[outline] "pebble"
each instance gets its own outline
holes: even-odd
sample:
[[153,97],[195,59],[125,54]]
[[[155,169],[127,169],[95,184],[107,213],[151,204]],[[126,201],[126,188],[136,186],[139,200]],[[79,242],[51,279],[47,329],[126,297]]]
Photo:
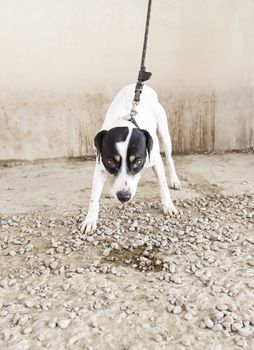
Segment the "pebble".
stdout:
[[232,331],[236,332],[237,331],[242,328],[242,324],[237,322],[235,323],[234,323],[231,325]]
[[48,322],[48,327],[52,329],[56,327],[57,325],[56,320],[53,320]]
[[245,337],[247,337],[252,334],[252,330],[248,327],[242,327],[244,328],[240,328],[238,331],[239,335]]
[[18,324],[21,326],[24,326],[27,322],[29,320],[29,316],[27,315],[25,315],[18,320]]
[[193,315],[191,313],[187,313],[184,315],[184,319],[188,321],[194,320],[193,319]]
[[25,306],[29,308],[33,308],[34,306],[34,301],[32,300],[26,300],[25,302]]
[[177,275],[172,275],[171,277],[171,281],[176,284],[182,284],[182,282],[181,278]]
[[85,269],[81,267],[78,267],[76,270],[77,273],[79,274],[83,274],[85,271]]
[[28,334],[32,332],[32,328],[31,327],[27,327],[23,329],[22,333],[24,334]]
[[10,251],[9,251],[8,255],[12,257],[14,257],[18,254],[14,251],[12,250]]
[[205,324],[206,327],[208,328],[212,328],[214,324],[212,320],[211,319],[206,317],[207,318],[203,318],[205,319],[203,320]]
[[248,347],[247,346],[247,340],[246,342],[245,338],[240,338],[237,342],[236,340],[236,344],[241,347],[244,348]]
[[222,331],[223,330],[223,326],[221,324],[217,323],[218,324],[214,324],[212,328],[214,331]]
[[181,306],[177,306],[179,305],[175,306],[174,306],[172,311],[174,315],[175,314],[176,316],[176,314],[180,314],[182,311],[182,310]]
[[58,262],[56,261],[52,261],[54,262],[50,263],[49,267],[53,270],[55,270],[58,266]]
[[56,323],[59,328],[63,329],[67,329],[70,323],[70,320],[66,319],[61,319],[63,320],[58,320]]

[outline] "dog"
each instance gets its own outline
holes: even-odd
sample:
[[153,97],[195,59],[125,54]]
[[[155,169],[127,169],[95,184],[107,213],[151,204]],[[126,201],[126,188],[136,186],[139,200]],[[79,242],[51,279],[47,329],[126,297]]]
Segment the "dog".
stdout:
[[142,92],[140,102],[136,108],[137,112],[135,119],[137,124],[136,125],[130,120],[130,113],[135,89],[135,85],[131,84],[121,89],[107,110],[105,118],[100,132],[95,136],[94,141],[95,151],[97,152],[96,163],[93,177],[90,204],[87,215],[81,226],[81,232],[88,232],[96,229],[99,211],[99,201],[107,175],[109,175],[113,178],[112,191],[113,196],[122,203],[131,201],[136,192],[138,183],[141,177],[142,168],[152,167],[157,177],[159,183],[161,200],[164,214],[173,215],[178,213],[172,201],[166,179],[164,167],[160,152],[160,147],[157,132],[160,134],[164,148],[168,166],[170,178],[170,187],[176,189],[180,189],[181,185],[177,175],[172,157],[172,145],[168,127],[167,115],[163,107],[159,102],[156,92],[150,87],[145,85]]

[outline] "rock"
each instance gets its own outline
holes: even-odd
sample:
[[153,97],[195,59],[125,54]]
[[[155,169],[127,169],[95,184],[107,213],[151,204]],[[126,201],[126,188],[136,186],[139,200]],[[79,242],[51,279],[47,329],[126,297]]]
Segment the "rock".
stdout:
[[10,251],[9,251],[8,255],[14,257],[18,254],[14,251],[12,250]]
[[237,342],[236,340],[236,344],[241,347],[244,348],[248,347],[247,346],[247,343],[245,339],[246,338],[240,338]]
[[242,328],[242,324],[238,322],[236,322],[232,324],[231,327],[232,331],[236,332],[240,329]]
[[24,334],[28,334],[32,332],[32,328],[30,327],[25,327],[27,328],[23,329],[22,333]]
[[176,284],[182,284],[182,282],[181,278],[177,275],[172,275],[171,277],[171,281]]
[[78,267],[76,270],[77,273],[79,274],[83,274],[85,271],[85,269],[81,267]]
[[187,313],[184,315],[184,319],[188,321],[194,320],[193,319],[193,315],[191,313]]
[[56,261],[54,261],[49,264],[50,269],[55,270],[58,266],[58,262]]
[[59,328],[63,329],[67,329],[70,323],[70,320],[66,319],[61,319],[63,320],[58,320],[57,323],[56,323]]
[[242,327],[244,328],[240,328],[238,331],[239,335],[245,337],[247,337],[252,334],[252,330],[248,327]]
[[215,331],[222,331],[223,329],[222,325],[218,323],[217,324],[213,324],[215,325],[211,328]]
[[210,318],[206,317],[202,320],[204,321],[206,327],[208,328],[212,328],[214,324],[212,320]]
[[25,301],[25,306],[29,308],[33,308],[34,304],[33,300],[29,300],[31,299]]
[[[168,304],[167,310],[170,314],[173,310],[174,309],[174,305],[170,304],[169,306]],[[154,301],[154,298],[153,299]]]
[[29,319],[29,316],[27,315],[25,315],[18,320],[18,325],[23,326],[26,324]]
[[218,310],[223,311],[227,310],[228,308],[229,307],[225,304],[219,303],[221,304],[217,304],[216,306]]
[[182,310],[181,306],[177,306],[179,305],[175,306],[174,305],[173,311],[172,309],[173,314],[179,314],[183,311]]

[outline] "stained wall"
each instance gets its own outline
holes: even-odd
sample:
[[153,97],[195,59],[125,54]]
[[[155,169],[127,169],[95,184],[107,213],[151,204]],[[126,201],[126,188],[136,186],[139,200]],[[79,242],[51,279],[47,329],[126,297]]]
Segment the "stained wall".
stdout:
[[[0,0],[0,159],[30,159],[92,155],[92,140],[99,128],[109,102],[122,86],[135,81],[140,60],[147,1],[98,0],[94,1],[84,0]],[[149,83],[157,92],[168,113],[174,151],[178,153],[186,153],[212,151],[241,150],[254,147],[254,0],[155,0],[153,4],[146,66],[154,73]]]

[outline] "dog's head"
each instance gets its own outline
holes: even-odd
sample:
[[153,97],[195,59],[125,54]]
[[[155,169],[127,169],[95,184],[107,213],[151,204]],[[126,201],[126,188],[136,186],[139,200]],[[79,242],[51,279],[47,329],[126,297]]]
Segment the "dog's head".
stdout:
[[105,130],[100,131],[95,137],[94,144],[97,150],[97,155],[99,160],[101,159],[106,170],[113,175],[113,180],[112,191],[115,198],[122,202],[126,202],[132,199],[136,192],[138,182],[140,178],[140,173],[145,163],[147,155],[149,158],[153,145],[153,141],[151,135],[145,130],[136,128],[130,129],[127,127],[116,127],[107,131]]

